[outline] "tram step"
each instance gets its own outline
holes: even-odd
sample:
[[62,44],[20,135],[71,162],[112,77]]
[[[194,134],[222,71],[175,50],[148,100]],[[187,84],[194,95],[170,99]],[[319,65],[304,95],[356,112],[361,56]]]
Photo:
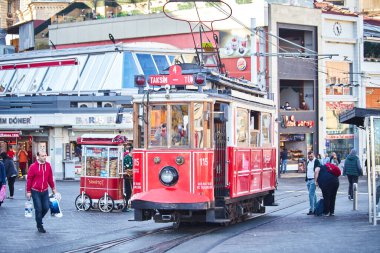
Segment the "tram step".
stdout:
[[216,219],[212,222],[217,223],[227,223],[231,221],[228,219]]
[[214,208],[215,212],[215,216],[217,219],[221,218],[219,219],[224,219],[225,217],[225,208],[223,207],[216,207]]

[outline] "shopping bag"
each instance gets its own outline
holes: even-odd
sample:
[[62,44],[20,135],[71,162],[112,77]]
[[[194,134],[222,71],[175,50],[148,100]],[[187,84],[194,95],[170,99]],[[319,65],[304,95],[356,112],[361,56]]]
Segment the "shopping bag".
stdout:
[[28,199],[25,203],[25,217],[28,218],[32,218],[33,216],[33,205],[31,201],[29,200]]
[[0,202],[3,202],[5,200],[6,196],[6,185],[2,185],[0,191]]
[[52,194],[49,198],[49,203],[51,214],[51,216],[61,218],[63,216],[61,208],[59,203],[60,197],[58,198],[57,196],[53,195]]
[[324,210],[324,200],[323,198],[321,199],[317,202],[316,207],[314,212],[315,216],[321,216],[323,214]]

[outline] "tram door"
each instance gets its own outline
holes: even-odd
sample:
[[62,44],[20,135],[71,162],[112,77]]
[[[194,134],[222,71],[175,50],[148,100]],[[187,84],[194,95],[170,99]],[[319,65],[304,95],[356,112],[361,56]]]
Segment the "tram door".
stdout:
[[214,193],[215,197],[222,197],[227,195],[225,184],[226,176],[226,122],[228,118],[228,105],[226,104],[216,103],[214,106],[215,111],[214,116],[214,136],[215,140],[214,171]]

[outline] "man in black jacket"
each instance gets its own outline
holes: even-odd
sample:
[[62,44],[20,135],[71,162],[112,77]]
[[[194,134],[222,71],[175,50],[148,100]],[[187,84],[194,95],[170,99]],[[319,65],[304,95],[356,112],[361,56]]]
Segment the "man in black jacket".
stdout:
[[316,167],[320,167],[320,163],[318,159],[316,159],[314,154],[311,150],[308,153],[308,159],[306,169],[306,177],[305,179],[307,187],[309,194],[309,205],[310,205],[308,214],[306,215],[310,215],[314,214],[317,202],[316,189],[316,187],[314,179],[314,174]]

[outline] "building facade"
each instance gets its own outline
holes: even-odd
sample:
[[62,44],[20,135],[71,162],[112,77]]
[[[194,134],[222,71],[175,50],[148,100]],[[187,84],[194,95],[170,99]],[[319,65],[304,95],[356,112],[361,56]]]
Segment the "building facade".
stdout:
[[339,123],[339,115],[343,112],[358,107],[365,107],[365,87],[363,82],[361,73],[363,58],[363,17],[355,13],[344,11],[333,11],[323,11],[322,18],[322,27],[321,40],[322,46],[320,51],[324,54],[332,54],[329,58],[321,59],[319,79],[321,103],[320,108],[322,112],[320,119],[320,133],[321,137],[320,150],[327,153],[336,152],[339,158],[343,159],[347,156],[352,148],[358,150],[359,156],[363,155],[365,143],[364,132],[353,126]]
[[[279,145],[280,150],[286,148],[289,154],[288,167],[288,171],[300,171],[304,172],[304,164],[309,149],[317,153],[319,147],[318,143],[320,142],[318,130],[320,113],[319,109],[318,78],[318,59],[317,55],[320,47],[318,38],[321,31],[321,14],[320,10],[311,8],[279,5],[271,4],[269,11],[269,21],[270,19],[269,31],[274,34],[269,42],[270,50],[277,57],[270,57],[269,61],[271,82],[275,90],[275,99],[278,103],[279,107],[277,130],[279,134]],[[289,103],[289,106],[284,104]]]

